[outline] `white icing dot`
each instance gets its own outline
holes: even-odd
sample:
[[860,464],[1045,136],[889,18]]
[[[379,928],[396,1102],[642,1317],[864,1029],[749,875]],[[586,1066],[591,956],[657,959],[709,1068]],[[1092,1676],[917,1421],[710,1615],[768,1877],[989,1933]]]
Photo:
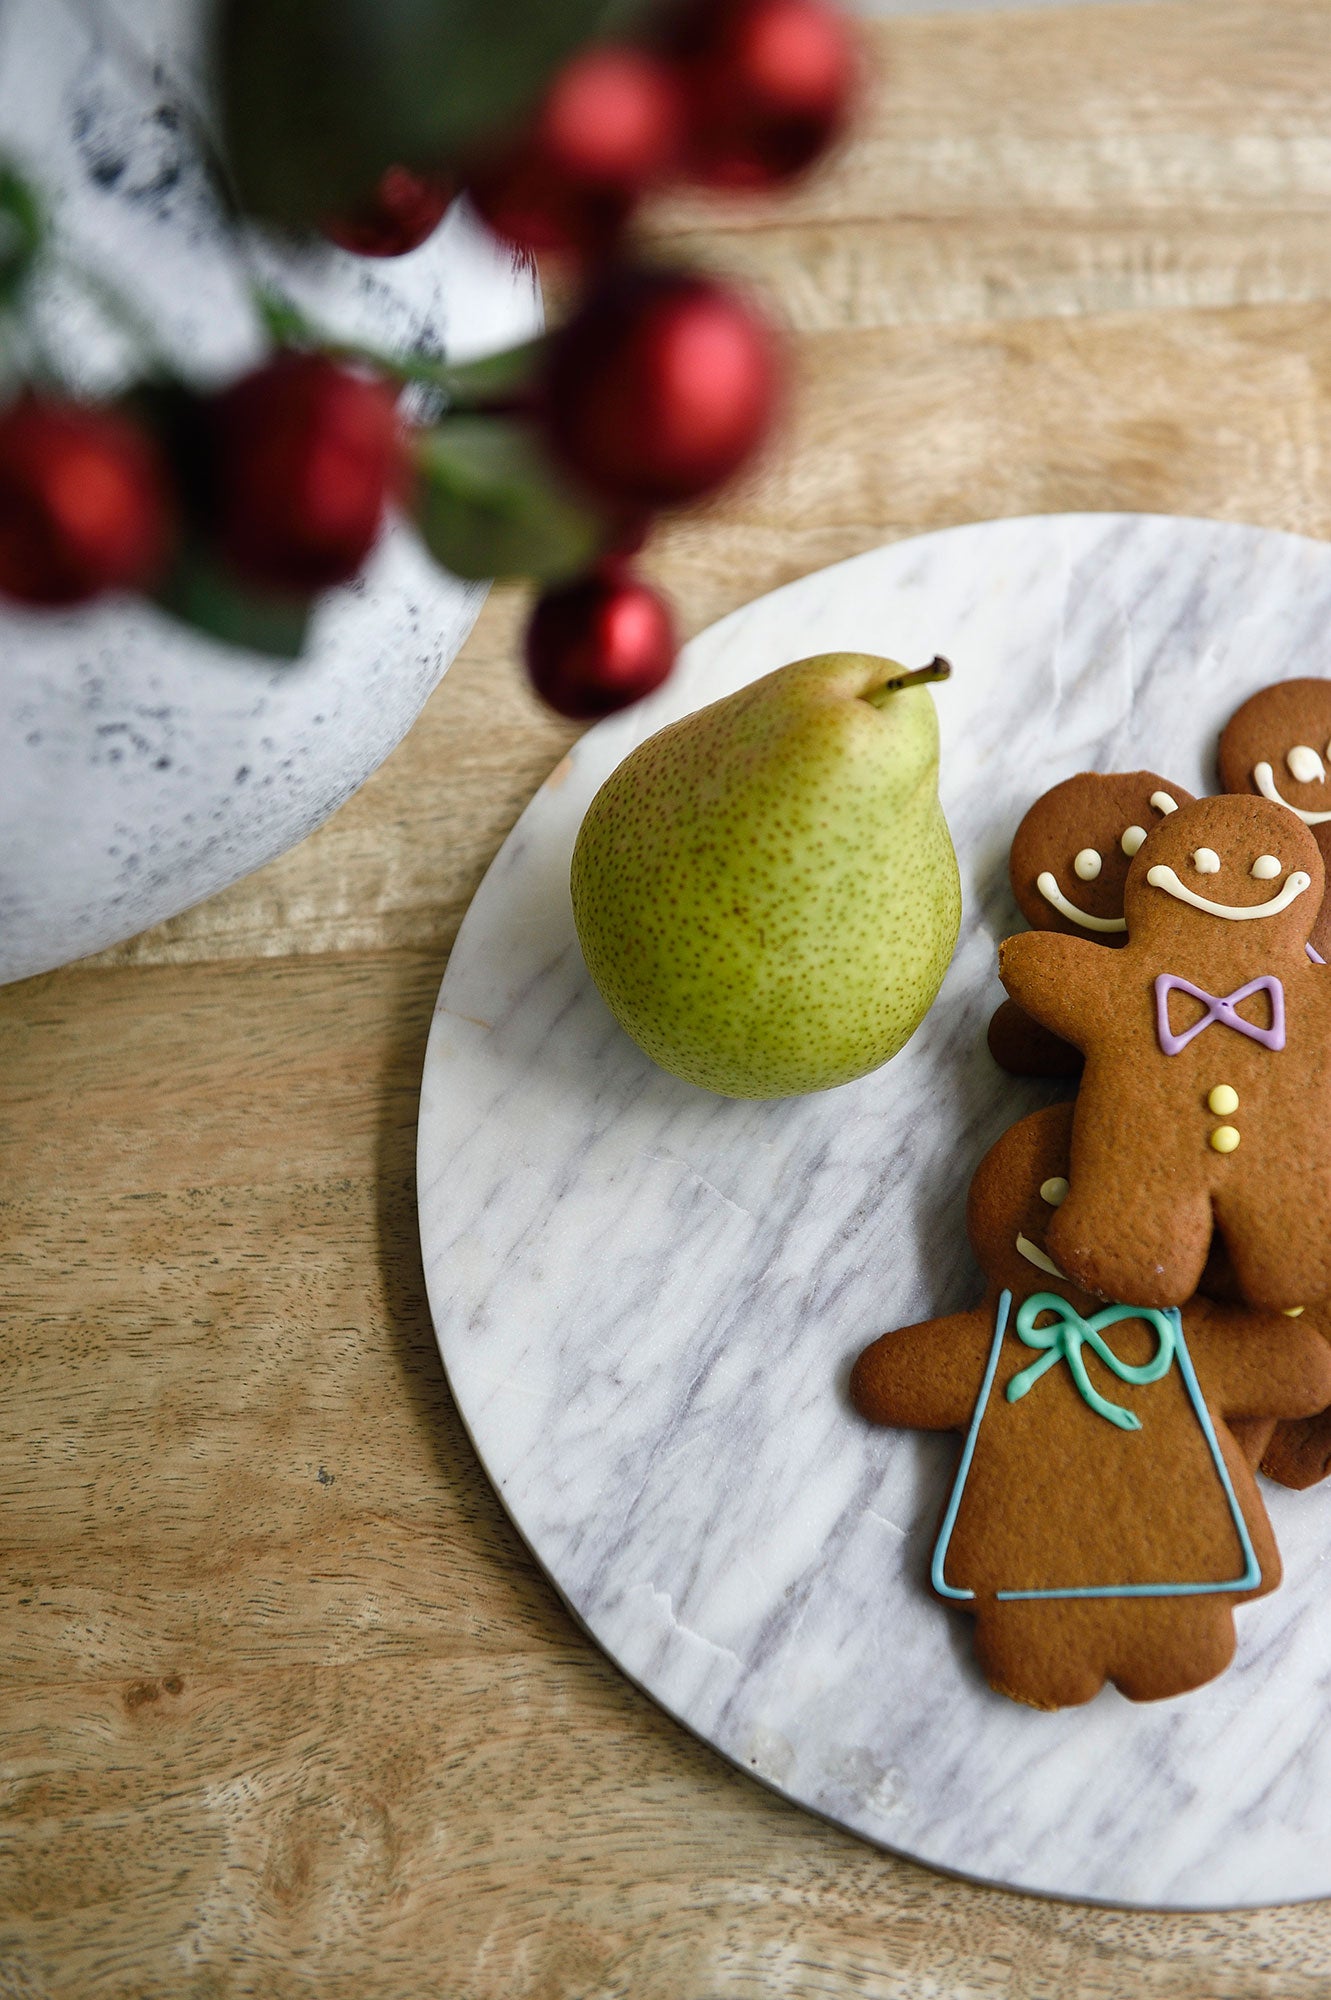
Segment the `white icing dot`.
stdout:
[[1252,865],[1251,874],[1254,878],[1261,880],[1272,880],[1282,873],[1282,865],[1277,857],[1266,854],[1258,857]]
[[1286,757],[1286,763],[1294,779],[1300,783],[1325,782],[1326,772],[1323,760],[1316,750],[1306,745],[1296,745],[1289,750]]
[[1069,1191],[1069,1182],[1065,1177],[1055,1176],[1045,1180],[1040,1189],[1041,1198],[1050,1206],[1057,1207],[1065,1200]]
[[1221,865],[1220,858],[1216,852],[1206,847],[1200,847],[1192,857],[1193,865],[1200,874],[1213,874],[1219,872]]
[[1130,857],[1136,854],[1146,838],[1146,829],[1134,824],[1126,828],[1121,838],[1121,845],[1123,853]]
[[1166,816],[1178,810],[1177,803],[1168,793],[1161,789],[1152,794],[1149,803],[1156,812]]
[[1074,870],[1079,879],[1086,881],[1092,881],[1100,875],[1102,866],[1101,856],[1096,850],[1089,848],[1079,851],[1074,860]]

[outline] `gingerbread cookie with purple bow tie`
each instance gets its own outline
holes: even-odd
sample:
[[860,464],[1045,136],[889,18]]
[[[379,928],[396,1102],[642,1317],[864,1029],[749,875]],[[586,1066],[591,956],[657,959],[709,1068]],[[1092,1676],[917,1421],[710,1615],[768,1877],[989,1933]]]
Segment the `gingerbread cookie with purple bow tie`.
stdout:
[[1035,1018],[1082,1050],[1086,1060],[1073,1123],[1071,1194],[1050,1225],[1050,1253],[1069,1277],[1098,1295],[1156,1308],[1180,1306],[1195,1293],[1218,1227],[1243,1297],[1254,1305],[1286,1311],[1331,1296],[1331,977],[1309,959],[1305,945],[1323,896],[1323,863],[1313,832],[1279,803],[1232,794],[1193,802],[1153,827],[1130,865],[1125,890],[1126,943],[1112,955],[1074,937],[1032,932],[1009,939],[1000,947],[1000,975],[1010,995]]
[[[1285,806],[1313,832],[1326,864],[1331,855],[1331,680],[1294,678],[1271,685],[1250,698],[1235,713],[1219,737],[1218,766],[1222,790],[1233,793],[1259,795]],[[1322,961],[1331,960],[1331,908],[1324,905],[1310,931],[1310,945]]]
[[1085,1702],[1108,1680],[1137,1701],[1177,1695],[1223,1671],[1235,1649],[1233,1605],[1276,1587],[1280,1560],[1250,1468],[1229,1427],[1245,1421],[1265,1437],[1274,1418],[1300,1416],[1331,1399],[1331,1349],[1297,1319],[1195,1298],[1179,1312],[1101,1303],[1066,1277],[1052,1255],[1051,1228],[1069,1203],[1071,1105],[1035,1112],[1008,1130],[982,1161],[971,1185],[966,1227],[986,1281],[979,1306],[879,1337],[858,1357],[850,1384],[856,1410],[874,1423],[959,1432],[965,1438],[933,1547],[930,1575],[938,1595],[974,1615],[977,1659],[994,1688],[1043,1710]]
[[[1130,863],[1152,825],[1192,799],[1189,793],[1153,772],[1108,774],[1082,773],[1061,782],[1042,794],[1027,811],[1014,836],[1008,865],[1012,889],[1020,914],[1033,929],[1055,931],[1112,947],[1124,943],[1123,892]],[[1013,1075],[1049,1077],[1075,1077],[1082,1069],[1081,1051],[1036,1022],[1010,999],[996,1009],[988,1029],[988,1045],[997,1064]]]

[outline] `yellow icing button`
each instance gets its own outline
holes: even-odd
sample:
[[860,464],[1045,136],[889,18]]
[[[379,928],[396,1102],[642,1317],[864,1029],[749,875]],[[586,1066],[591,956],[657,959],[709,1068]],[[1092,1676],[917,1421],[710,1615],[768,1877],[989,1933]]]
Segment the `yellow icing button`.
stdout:
[[1301,1316],[1305,1309],[1302,1305],[1294,1308],[1282,1309],[1283,1316],[1296,1317]]
[[1239,1106],[1238,1092],[1229,1084],[1219,1084],[1211,1090],[1207,1100],[1208,1108],[1218,1116],[1227,1117],[1236,1112]]
[[1240,1132],[1231,1125],[1221,1125],[1213,1130],[1210,1136],[1210,1143],[1213,1149],[1222,1154],[1232,1153],[1240,1144]]

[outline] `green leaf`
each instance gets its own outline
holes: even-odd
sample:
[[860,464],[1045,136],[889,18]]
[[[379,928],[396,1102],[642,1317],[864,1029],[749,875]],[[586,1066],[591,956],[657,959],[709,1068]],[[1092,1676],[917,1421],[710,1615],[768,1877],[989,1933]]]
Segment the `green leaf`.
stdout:
[[44,235],[44,220],[38,199],[28,182],[10,165],[0,162],[0,306],[12,304],[22,287],[42,246]]
[[293,660],[303,652],[311,611],[310,599],[271,590],[236,576],[200,544],[187,543],[155,596],[161,607],[192,628],[228,644],[277,658]]
[[359,205],[387,166],[399,163],[426,168],[457,161],[469,147],[520,118],[564,59],[602,30],[616,0],[222,0],[217,21],[217,70],[228,159],[242,200],[251,211],[286,226],[307,227]]
[[568,487],[537,446],[529,428],[518,420],[500,417],[450,416],[418,445],[418,486],[414,511],[420,531],[434,558],[454,574],[465,579],[524,578],[550,584],[582,573],[604,551],[611,534],[604,516]]

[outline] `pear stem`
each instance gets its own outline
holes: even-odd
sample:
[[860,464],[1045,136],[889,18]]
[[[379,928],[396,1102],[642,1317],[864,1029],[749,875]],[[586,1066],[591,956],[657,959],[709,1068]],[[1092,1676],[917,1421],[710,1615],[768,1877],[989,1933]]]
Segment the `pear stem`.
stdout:
[[868,693],[862,699],[879,708],[894,694],[909,687],[946,680],[952,673],[951,663],[941,656],[935,656],[933,660],[925,666],[893,676],[879,688]]

